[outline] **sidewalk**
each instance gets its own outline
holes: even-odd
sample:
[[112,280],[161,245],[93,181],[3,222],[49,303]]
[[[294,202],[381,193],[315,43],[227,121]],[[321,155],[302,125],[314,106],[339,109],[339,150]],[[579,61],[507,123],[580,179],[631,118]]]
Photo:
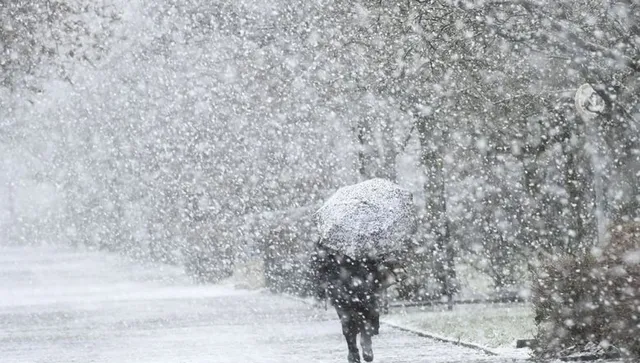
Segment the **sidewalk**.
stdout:
[[[215,362],[228,363],[273,362],[346,363],[346,349],[337,320],[332,312],[316,309],[301,302],[270,294],[237,290],[228,287],[192,285],[179,269],[160,265],[141,266],[116,256],[93,252],[79,252],[49,248],[0,248],[0,326],[0,354],[3,362],[155,362]],[[486,355],[481,351],[423,338],[415,334],[384,326],[374,342],[376,361],[385,363],[458,362],[509,362],[513,360]]]

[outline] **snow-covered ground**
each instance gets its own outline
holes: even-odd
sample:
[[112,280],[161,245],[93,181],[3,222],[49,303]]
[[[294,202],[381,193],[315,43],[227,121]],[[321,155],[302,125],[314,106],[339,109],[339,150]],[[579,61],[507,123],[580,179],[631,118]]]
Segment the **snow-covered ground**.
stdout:
[[516,349],[516,339],[533,339],[535,332],[533,309],[529,303],[514,303],[512,304],[465,304],[455,305],[453,311],[448,311],[445,305],[421,307],[395,308],[391,309],[391,313],[385,317],[385,321],[410,328],[421,330],[456,341],[460,341],[475,344],[496,352],[509,352],[510,355],[525,356],[529,354],[528,349]]
[[[157,265],[140,266],[112,255],[94,252],[80,252],[50,248],[15,248],[0,248],[0,355],[2,363],[25,362],[225,362],[346,362],[346,350],[337,321],[331,311],[326,312],[293,300],[264,293],[238,290],[229,287],[192,285],[179,269]],[[480,351],[431,340],[384,326],[379,337],[373,342],[377,362],[505,362],[511,359],[488,356]]]

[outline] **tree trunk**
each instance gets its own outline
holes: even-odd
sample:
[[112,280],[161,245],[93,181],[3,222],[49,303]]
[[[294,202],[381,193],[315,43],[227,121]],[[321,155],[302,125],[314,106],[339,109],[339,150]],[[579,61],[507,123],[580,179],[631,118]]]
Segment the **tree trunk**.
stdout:
[[[417,129],[421,146],[420,159],[426,178],[423,187],[426,201],[425,222],[428,229],[433,232],[435,257],[434,270],[436,281],[440,284],[442,295],[446,296],[450,302],[449,306],[451,310],[453,295],[456,291],[456,274],[454,261],[455,255],[455,249],[450,239],[445,180],[444,160],[443,158],[444,144],[447,135],[443,133],[438,134],[426,118],[420,118]],[[440,136],[439,141],[432,138]]]
[[581,245],[590,234],[588,226],[589,224],[587,220],[591,214],[588,201],[590,198],[586,192],[587,187],[585,183],[585,179],[580,171],[580,167],[575,148],[568,147],[564,150],[566,159],[564,171],[565,189],[572,212],[569,225],[573,233],[569,233],[569,244],[566,249],[570,252],[579,252],[575,249]]
[[391,130],[387,130],[383,136],[385,140],[385,148],[383,157],[381,159],[382,164],[379,171],[379,176],[386,179],[396,182],[397,180],[397,173],[396,162],[398,154],[398,150],[395,144],[394,139],[392,134]]
[[14,226],[17,225],[17,217],[15,203],[15,188],[13,182],[9,181],[11,182],[8,182],[8,198],[9,218],[10,224]]
[[371,151],[372,147],[371,143],[372,133],[371,126],[367,119],[365,118],[359,121],[357,127],[358,153],[358,173],[361,180],[365,180],[370,179],[372,166],[371,163]]
[[380,165],[378,173],[380,177],[396,182],[397,178],[397,157],[400,151],[400,147],[397,142],[395,136],[395,125],[390,122],[382,122],[382,132],[383,150],[380,150],[380,155],[379,159]]

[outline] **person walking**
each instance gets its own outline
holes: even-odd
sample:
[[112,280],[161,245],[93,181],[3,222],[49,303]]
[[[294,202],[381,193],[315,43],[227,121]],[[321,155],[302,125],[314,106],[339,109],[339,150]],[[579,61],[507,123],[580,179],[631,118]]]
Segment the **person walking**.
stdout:
[[379,333],[379,295],[384,288],[389,269],[385,268],[384,256],[389,256],[406,251],[417,228],[417,222],[412,193],[389,180],[376,178],[338,189],[315,213],[320,237],[313,251],[312,262],[317,297],[328,298],[335,308],[342,325],[342,330],[347,343],[349,363],[360,363],[360,354],[357,344],[357,338],[359,334],[363,360],[370,363],[373,359],[372,338]]
[[348,363],[360,363],[360,354],[357,343],[357,337],[360,336],[360,343],[362,350],[362,358],[367,362],[373,361],[372,337],[379,334],[380,318],[380,312],[379,295],[385,285],[389,272],[385,267],[382,259],[376,256],[351,257],[326,247],[318,242],[311,258],[316,298],[321,300],[328,299],[336,311],[341,323],[348,350]]

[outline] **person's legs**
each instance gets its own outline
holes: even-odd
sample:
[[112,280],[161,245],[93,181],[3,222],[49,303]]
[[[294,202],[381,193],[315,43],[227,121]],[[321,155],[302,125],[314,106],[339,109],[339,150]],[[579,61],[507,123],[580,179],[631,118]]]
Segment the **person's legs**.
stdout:
[[374,358],[372,348],[372,342],[371,335],[367,332],[362,330],[360,338],[360,342],[362,347],[362,353],[363,359],[367,362],[371,362]]
[[379,334],[379,312],[376,300],[371,300],[367,306],[363,310],[360,314],[361,318],[360,329],[361,333],[360,342],[363,352],[363,359],[367,362],[371,362],[374,358],[372,348],[372,336]]
[[363,355],[363,359],[367,362],[373,361],[374,357],[372,347],[372,336],[377,335],[379,328],[379,319],[376,315],[375,317],[369,316],[364,322],[361,332],[360,342],[362,349]]
[[358,324],[358,320],[356,316],[357,313],[349,310],[349,309],[336,306],[336,310],[340,319],[342,327],[342,331],[344,336],[347,343],[348,351],[348,363],[360,363],[360,354],[357,345]]
[[370,310],[367,315],[364,330],[368,332],[370,336],[374,336],[379,334],[380,319],[380,315],[378,311],[376,310]]

